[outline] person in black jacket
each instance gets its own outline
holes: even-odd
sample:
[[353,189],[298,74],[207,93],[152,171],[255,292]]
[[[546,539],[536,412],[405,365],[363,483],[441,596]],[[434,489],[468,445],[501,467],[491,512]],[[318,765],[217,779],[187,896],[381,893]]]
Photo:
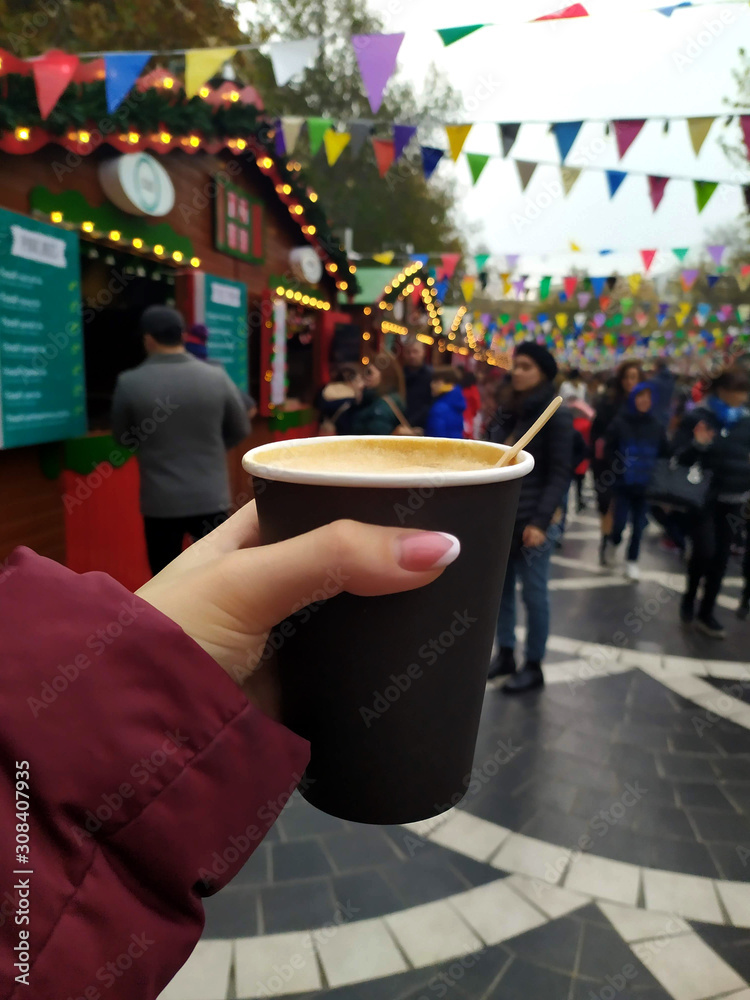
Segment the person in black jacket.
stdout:
[[[680,613],[683,624],[692,625],[713,638],[725,638],[726,631],[713,613],[726,570],[733,541],[740,539],[743,526],[743,508],[750,496],[750,414],[746,408],[750,380],[744,369],[736,367],[727,371],[714,380],[703,404],[685,416],[676,433],[673,443],[673,452],[681,465],[701,467],[712,475],[707,505],[693,520],[691,534],[693,546],[687,572],[687,588],[681,603]],[[694,603],[702,580],[703,593],[697,616]]]
[[406,387],[406,407],[405,414],[407,421],[414,427],[425,429],[433,402],[432,387],[432,368],[424,363],[425,350],[423,345],[415,339],[407,339],[403,345],[402,361]]
[[665,429],[652,411],[653,399],[650,383],[642,382],[633,389],[623,410],[613,421],[607,433],[605,452],[605,461],[613,477],[613,527],[605,548],[605,563],[613,565],[614,553],[621,540],[629,519],[632,523],[625,573],[629,580],[638,580],[640,576],[637,564],[642,534],[647,522],[647,509],[646,490],[652,479],[658,458],[666,455],[668,450]]
[[[519,504],[497,626],[499,654],[490,666],[489,679],[511,674],[502,691],[509,694],[523,692],[542,686],[544,682],[541,665],[545,652],[550,618],[548,584],[550,556],[559,532],[559,509],[572,475],[573,429],[570,409],[562,406],[526,448],[536,461],[532,472],[522,480]],[[489,440],[499,443],[514,443],[526,432],[556,395],[553,383],[557,373],[557,363],[544,347],[527,341],[516,348],[510,382],[501,394],[499,409],[489,429]],[[520,576],[527,617],[526,661],[523,669],[517,673],[514,655],[516,610],[514,589]]]

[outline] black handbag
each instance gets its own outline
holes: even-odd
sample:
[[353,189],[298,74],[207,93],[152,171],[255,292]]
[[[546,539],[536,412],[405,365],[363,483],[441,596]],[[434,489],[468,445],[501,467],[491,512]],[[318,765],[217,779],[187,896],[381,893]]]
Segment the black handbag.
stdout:
[[706,506],[712,477],[711,471],[705,471],[699,463],[689,466],[679,464],[676,457],[669,459],[658,459],[652,481],[646,492],[647,499],[650,503],[694,512],[702,509]]

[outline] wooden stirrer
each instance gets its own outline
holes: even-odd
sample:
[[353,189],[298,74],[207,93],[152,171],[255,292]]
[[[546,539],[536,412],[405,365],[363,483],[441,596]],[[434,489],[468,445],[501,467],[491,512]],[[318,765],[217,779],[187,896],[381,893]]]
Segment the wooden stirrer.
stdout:
[[508,466],[529,443],[554,414],[562,403],[564,399],[558,395],[549,405],[529,429],[508,451],[504,452],[500,459],[495,463],[496,467]]

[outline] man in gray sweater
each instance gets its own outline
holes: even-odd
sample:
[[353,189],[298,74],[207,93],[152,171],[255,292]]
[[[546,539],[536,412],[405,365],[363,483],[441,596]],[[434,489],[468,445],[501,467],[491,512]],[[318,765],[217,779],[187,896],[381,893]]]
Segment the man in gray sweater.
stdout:
[[151,306],[144,311],[140,325],[148,358],[136,368],[118,375],[112,407],[112,433],[116,441],[138,455],[141,483],[140,496],[150,567],[155,575],[180,553],[185,533],[197,540],[227,518],[230,501],[226,450],[240,443],[250,432],[250,425],[241,395],[223,369],[206,364],[188,354],[183,343],[184,322],[179,312],[166,306]]

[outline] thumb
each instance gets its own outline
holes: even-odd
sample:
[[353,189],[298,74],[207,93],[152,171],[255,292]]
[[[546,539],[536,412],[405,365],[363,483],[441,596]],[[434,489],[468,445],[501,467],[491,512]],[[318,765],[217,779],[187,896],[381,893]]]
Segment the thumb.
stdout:
[[347,520],[341,520],[279,543],[233,552],[225,564],[224,584],[232,598],[232,610],[238,617],[249,618],[268,630],[302,606],[334,596],[344,591],[361,596],[371,596],[403,592],[430,584],[460,554],[460,543],[453,535],[437,532],[413,531],[369,525]]

